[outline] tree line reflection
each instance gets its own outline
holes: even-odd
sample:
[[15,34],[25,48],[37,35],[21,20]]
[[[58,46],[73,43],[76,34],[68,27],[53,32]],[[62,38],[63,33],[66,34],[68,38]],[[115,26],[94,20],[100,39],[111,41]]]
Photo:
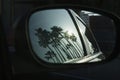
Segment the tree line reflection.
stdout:
[[51,26],[51,31],[49,31],[45,29],[40,28],[36,29],[35,30],[36,33],[35,34],[38,38],[39,39],[38,44],[39,42],[40,47],[46,48],[47,51],[45,53],[44,59],[45,57],[48,61],[52,60],[53,63],[62,63],[66,62],[70,60],[74,60],[75,59],[84,57],[84,53],[83,49],[81,45],[78,41],[78,39],[76,35],[74,33],[70,34],[69,35],[69,31],[63,31],[63,29],[62,28],[57,26],[53,26],[52,28]]

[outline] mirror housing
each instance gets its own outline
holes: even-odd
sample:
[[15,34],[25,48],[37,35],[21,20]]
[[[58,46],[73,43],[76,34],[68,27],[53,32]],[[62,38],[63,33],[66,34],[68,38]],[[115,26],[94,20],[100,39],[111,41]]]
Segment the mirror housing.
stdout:
[[[34,9],[31,13],[30,11],[29,17],[28,15],[26,19],[25,32],[25,37],[28,49],[28,52],[34,60],[40,64],[41,64],[47,67],[64,67],[69,66],[73,67],[78,66],[92,64],[106,63],[106,62],[111,60],[117,56],[118,52],[119,45],[118,41],[118,37],[119,33],[118,29],[117,29],[120,21],[119,18],[114,15],[110,13],[108,13],[104,11],[92,8],[83,7],[79,6],[47,6],[49,7],[45,7]],[[78,42],[82,41],[78,44],[81,45],[84,50],[82,51],[88,53],[88,48],[85,46],[88,46],[87,43],[85,43],[85,37],[84,39],[81,35],[80,29],[77,27],[71,28],[70,30],[69,25],[66,30],[65,27],[60,27],[57,25],[52,25],[50,28],[45,25],[46,26],[46,30],[44,26],[42,28],[44,29],[41,29],[41,27],[35,27],[37,25],[37,26],[40,24],[33,23],[31,22],[36,22],[34,16],[33,17],[34,13],[36,16],[35,12],[39,12],[53,10],[58,10],[60,9],[68,10],[68,12],[70,16],[73,17],[75,16],[71,16],[72,15],[75,13],[76,13],[77,9],[79,10],[83,10],[85,12],[92,12],[89,14],[99,14],[107,18],[104,20],[108,20],[108,18],[113,21],[110,22],[113,22],[114,28],[110,28],[113,29],[114,29],[112,35],[113,33],[114,42],[114,46],[112,48],[112,52],[111,50],[110,55],[105,56],[107,57],[101,56],[99,57],[102,58],[102,62],[101,60],[96,62],[96,61],[91,63],[87,62],[82,62],[76,63],[75,61],[74,66],[72,62],[66,64],[66,62],[63,63],[61,62],[67,58],[63,59],[63,60],[59,58],[58,60],[59,62],[54,63],[57,59],[58,55],[59,56],[63,57],[59,53],[61,53],[60,51],[61,49],[64,54],[65,53],[68,51],[70,59],[72,56],[74,58],[82,55],[75,54],[75,56],[74,57],[72,53],[77,53],[79,50],[77,43],[76,45],[69,40],[68,42],[66,39],[59,41],[63,45],[58,44],[59,45],[60,46],[56,48],[56,53],[58,51],[59,51],[57,55],[56,60],[55,57],[54,58],[55,60],[54,60],[50,62],[40,57],[41,55],[38,56],[38,55],[35,49],[34,48],[33,44],[37,44],[38,45],[41,37],[37,35],[41,35],[38,33],[40,30],[44,32],[47,31],[49,33],[55,28],[59,28],[59,29],[63,28],[64,31],[63,31],[61,36],[60,32],[58,36],[66,38],[63,35],[64,32],[64,35],[66,31],[66,34],[71,30],[74,30],[74,33],[75,35],[76,33],[79,40]],[[88,29],[88,31],[91,35],[93,40],[89,41],[87,42],[90,43],[92,41],[96,44],[93,45],[97,47],[98,48],[94,49],[102,54],[102,50],[99,48],[101,48],[98,43],[97,40],[98,40],[100,35],[95,35],[94,30],[94,28],[92,33],[92,29],[90,29],[87,27],[86,26],[89,24],[87,23],[82,18],[78,18],[81,20],[81,25],[83,25]],[[66,45],[70,45],[73,44],[72,46],[77,46],[76,48],[71,48],[71,50],[64,51],[67,49]],[[77,20],[75,24],[75,18],[74,19],[73,21],[73,18],[71,20],[73,24],[69,24],[72,25],[74,24],[74,26],[78,25]],[[30,31],[34,28],[34,37],[29,37],[31,36],[30,33],[31,33]],[[51,52],[55,53],[55,50],[53,51],[47,46],[48,48],[47,47],[47,52]],[[35,43],[31,41],[34,39],[35,39],[35,37],[39,39],[36,40],[39,42]],[[57,44],[55,41],[53,37],[52,39],[54,44],[55,44],[54,46],[56,46]],[[36,25],[35,25],[30,29],[30,25],[32,24],[37,24]],[[42,52],[43,48],[41,48],[39,52]],[[68,34],[71,35],[75,36],[72,34],[73,32]],[[54,19],[52,15],[51,20]],[[49,41],[46,39],[46,40],[42,39],[45,41]],[[66,43],[65,46],[64,44],[63,46],[64,42]],[[48,58],[51,57],[50,54]],[[51,47],[53,48],[55,49],[55,48],[56,47]],[[43,15],[40,17],[44,17]],[[37,15],[38,19],[40,19]],[[41,21],[43,20],[39,20],[37,21]],[[61,10],[59,13],[59,15],[61,11],[62,12]],[[68,18],[67,16],[66,21]],[[43,53],[46,55],[48,54]],[[72,12],[73,9],[74,12]],[[49,13],[48,17],[50,15]],[[47,17],[46,20],[48,20]],[[88,39],[86,39],[86,40],[90,40]],[[50,45],[51,46],[53,46],[54,45]],[[49,51],[50,49],[52,51]],[[83,57],[86,58],[86,56]],[[47,24],[49,23],[44,23]],[[93,25],[95,24],[90,24]],[[47,37],[48,38],[50,35]],[[104,47],[103,50],[105,49]],[[72,10],[70,10],[71,8]],[[60,15],[59,17],[61,17]],[[65,15],[64,17],[66,17]],[[42,21],[41,23],[43,23]],[[49,25],[51,25],[50,23]],[[106,31],[105,33],[107,33]],[[19,44],[18,42],[17,44]],[[60,49],[58,49],[59,47]],[[74,51],[76,50],[76,52]],[[94,50],[93,52],[95,52]],[[66,57],[68,57],[67,55]],[[45,16],[45,13],[44,14]],[[31,18],[32,17],[34,18]],[[74,29],[75,28],[77,29]],[[95,37],[96,36],[98,37]],[[52,44],[52,41],[51,42]],[[39,47],[40,49],[40,46]],[[71,54],[71,57],[70,56]],[[49,48],[49,50],[48,49]]]

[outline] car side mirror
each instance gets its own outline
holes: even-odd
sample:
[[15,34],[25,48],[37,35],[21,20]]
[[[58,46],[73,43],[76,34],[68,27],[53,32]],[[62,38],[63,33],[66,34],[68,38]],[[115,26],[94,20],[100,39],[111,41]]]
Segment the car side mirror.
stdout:
[[95,63],[107,61],[113,58],[113,56],[117,55],[118,47],[118,34],[117,28],[119,20],[117,17],[110,13],[108,13],[104,11],[91,8],[82,7],[78,6],[57,6],[53,7],[48,7],[38,8],[33,10],[29,15],[27,18],[26,24],[26,34],[27,44],[29,48],[30,53],[37,62],[44,64],[50,64],[52,65],[57,64],[61,65],[70,64]]

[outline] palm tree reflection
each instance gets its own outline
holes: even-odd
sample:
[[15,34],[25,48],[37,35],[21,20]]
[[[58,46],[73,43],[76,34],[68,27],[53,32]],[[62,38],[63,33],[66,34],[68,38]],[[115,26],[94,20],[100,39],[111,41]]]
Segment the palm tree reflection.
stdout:
[[67,31],[64,32],[62,28],[57,26],[53,26],[51,29],[51,31],[49,31],[45,29],[39,28],[34,31],[36,31],[35,35],[37,36],[39,40],[38,42],[41,48],[42,47],[46,49],[47,50],[43,52],[45,52],[45,57],[49,62],[56,63],[64,63],[68,61],[84,57],[84,53],[81,46],[80,45],[80,44],[77,39],[77,38],[73,32],[71,35],[67,33],[69,32]]

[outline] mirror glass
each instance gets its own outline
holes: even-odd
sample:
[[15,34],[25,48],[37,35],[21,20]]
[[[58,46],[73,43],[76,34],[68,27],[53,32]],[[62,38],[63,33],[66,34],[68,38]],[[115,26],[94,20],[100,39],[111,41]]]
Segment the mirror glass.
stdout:
[[42,10],[33,12],[29,18],[28,25],[28,38],[30,46],[30,49],[33,51],[33,55],[37,56],[37,58],[49,63],[60,63],[64,64],[71,63],[85,63],[98,62],[107,59],[111,54],[115,45],[115,37],[116,37],[114,21],[110,18],[101,14],[89,11],[77,9],[50,9],[46,10]]

